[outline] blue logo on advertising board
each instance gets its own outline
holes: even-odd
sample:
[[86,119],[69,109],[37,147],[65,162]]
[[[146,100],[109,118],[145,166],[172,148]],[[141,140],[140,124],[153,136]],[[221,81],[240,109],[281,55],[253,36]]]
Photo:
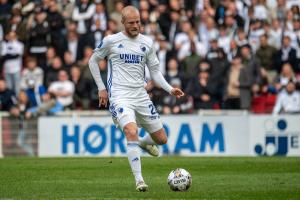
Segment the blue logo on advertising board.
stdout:
[[265,128],[272,130],[267,130],[265,138],[265,143],[264,145],[258,144],[255,146],[254,150],[256,154],[263,156],[284,156],[288,154],[289,148],[299,148],[299,133],[291,132],[286,131],[288,124],[286,120],[284,119],[279,119],[275,124],[276,125],[276,129],[274,130],[273,128],[267,127],[273,124],[273,121],[267,122],[266,121]]
[[[107,126],[103,126],[96,124],[91,124],[83,131],[81,126],[75,124],[74,126],[62,125],[62,154],[84,154],[88,153],[93,154],[101,154],[107,146],[109,150],[108,154],[115,154],[118,149],[122,153],[126,153],[125,138],[124,134],[117,128],[113,125]],[[180,154],[181,151],[186,150],[192,153],[200,152],[201,153],[205,153],[210,149],[211,151],[216,150],[220,153],[225,153],[225,145],[223,127],[221,123],[217,123],[213,130],[206,122],[202,126],[202,132],[198,134],[193,134],[190,127],[190,124],[186,123],[182,123],[176,135],[176,141],[174,147],[171,152],[168,144],[163,145],[162,150],[164,154]],[[170,134],[170,130],[168,126],[163,125],[168,137]],[[144,129],[140,129],[139,136],[144,136],[146,133]],[[196,140],[200,140],[200,144],[198,147],[194,144]],[[199,138],[195,138],[199,136]]]

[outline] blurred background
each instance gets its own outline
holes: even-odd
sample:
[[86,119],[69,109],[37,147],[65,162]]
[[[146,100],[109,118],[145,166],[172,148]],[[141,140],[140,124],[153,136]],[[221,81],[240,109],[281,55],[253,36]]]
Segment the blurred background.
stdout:
[[[147,77],[148,82],[146,88],[158,111],[161,115],[186,114],[197,117],[199,113],[219,116],[237,114],[241,116],[263,114],[271,117],[283,114],[294,115],[300,112],[300,0],[294,0],[139,0],[124,1],[113,0],[0,0],[0,64],[1,74],[0,83],[1,135],[0,140],[6,155],[38,155],[38,120],[40,116],[50,116],[59,121],[61,115],[74,120],[74,116],[88,116],[109,115],[105,108],[98,108],[97,88],[93,80],[88,67],[89,58],[104,36],[122,31],[121,10],[125,5],[135,5],[141,12],[142,33],[151,37],[154,41],[160,63],[160,69],[166,79],[172,86],[182,88],[186,95],[183,99],[176,99],[154,85],[148,72]],[[99,63],[102,78],[106,84],[107,64],[105,60]],[[279,121],[275,120],[272,126],[281,130],[287,130],[278,125]],[[263,131],[270,130],[270,122],[265,122]],[[287,119],[284,124],[290,124]]]

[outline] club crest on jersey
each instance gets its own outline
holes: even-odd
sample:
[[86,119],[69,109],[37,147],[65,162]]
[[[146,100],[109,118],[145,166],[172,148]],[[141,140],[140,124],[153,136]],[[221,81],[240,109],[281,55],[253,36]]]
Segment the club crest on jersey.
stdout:
[[135,54],[131,54],[123,53],[125,54],[120,54],[119,56],[122,61],[123,59],[125,64],[126,63],[138,64],[142,61],[144,56],[139,55]]
[[121,106],[119,109],[118,107],[118,112],[122,114],[124,110]]
[[146,51],[146,47],[144,45],[140,45],[140,49],[144,52]]

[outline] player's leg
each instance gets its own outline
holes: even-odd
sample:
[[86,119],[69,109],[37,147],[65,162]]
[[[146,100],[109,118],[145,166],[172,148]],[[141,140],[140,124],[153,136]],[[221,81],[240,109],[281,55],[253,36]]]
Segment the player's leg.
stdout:
[[161,145],[166,143],[167,141],[167,137],[164,130],[158,113],[157,113],[155,108],[150,99],[147,103],[138,107],[138,111],[136,114],[137,118],[137,122],[150,134],[146,134],[144,137],[139,139],[139,144],[141,148],[147,151],[150,155],[155,156],[159,156],[159,151],[156,145]]
[[141,171],[140,150],[138,143],[138,130],[135,118],[135,113],[133,109],[131,108],[129,104],[114,104],[112,103],[110,107],[110,111],[112,114],[114,123],[124,132],[127,142],[127,154],[130,166],[134,175],[136,183],[136,189],[139,191],[146,191],[148,187],[145,183],[143,179]]
[[153,141],[154,142],[159,145],[163,145],[166,144],[168,139],[167,138],[164,128],[162,128],[157,131],[151,133],[148,135],[152,137],[151,138]]
[[136,181],[136,189],[139,191],[146,191],[148,187],[145,183],[142,176],[141,168],[140,151],[138,137],[138,129],[136,123],[132,122],[128,123],[124,126],[123,131],[126,137],[127,141],[127,153],[129,162]]

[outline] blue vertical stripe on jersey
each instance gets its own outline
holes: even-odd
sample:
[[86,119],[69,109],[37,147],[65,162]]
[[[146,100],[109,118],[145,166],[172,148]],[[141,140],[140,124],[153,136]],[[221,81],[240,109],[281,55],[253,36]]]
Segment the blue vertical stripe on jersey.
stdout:
[[112,81],[112,75],[113,71],[112,70],[112,62],[113,61],[109,60],[109,78],[107,82],[108,86],[109,93],[109,97],[111,97],[111,93]]
[[144,81],[147,85],[148,81],[146,77],[146,70],[144,66]]

